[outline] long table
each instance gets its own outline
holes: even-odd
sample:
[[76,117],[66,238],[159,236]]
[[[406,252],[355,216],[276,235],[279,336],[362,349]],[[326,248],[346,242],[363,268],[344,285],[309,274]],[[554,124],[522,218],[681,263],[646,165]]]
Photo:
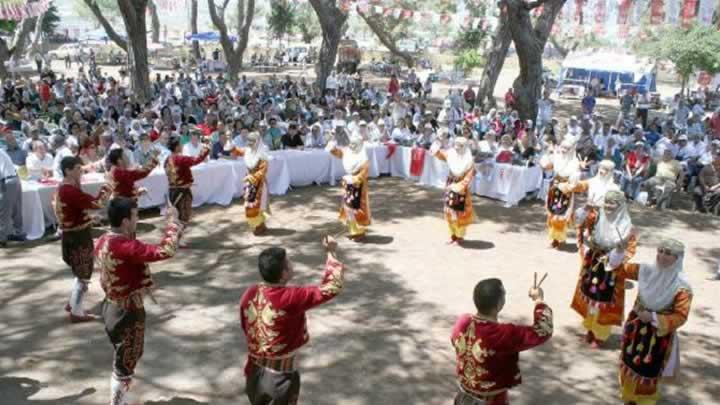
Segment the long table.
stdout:
[[[268,174],[268,191],[274,195],[283,195],[293,186],[305,186],[313,184],[335,184],[345,173],[342,162],[323,149],[305,150],[306,151],[288,150],[271,152]],[[192,168],[195,181],[193,189],[193,207],[209,204],[229,205],[233,199],[242,196],[244,191],[243,179],[248,172],[243,159],[209,161]],[[369,174],[372,178],[385,174],[408,179],[425,186],[443,187],[448,173],[447,164],[425,153],[422,176],[411,176],[412,148],[397,146],[392,154],[386,145],[366,145],[370,166]],[[542,180],[542,171],[536,167],[531,168],[507,165],[494,165],[488,173],[478,171],[473,188],[474,193],[503,201],[506,206],[516,205],[528,192],[537,190]],[[47,228],[58,223],[51,203],[59,185],[53,184],[43,184],[32,181],[23,181],[22,186],[23,227],[29,239],[40,239]],[[163,169],[159,166],[149,176],[137,183],[149,191],[139,199],[140,209],[165,205],[168,186],[167,178]],[[82,188],[95,196],[106,180],[103,174],[88,174],[83,177]]]

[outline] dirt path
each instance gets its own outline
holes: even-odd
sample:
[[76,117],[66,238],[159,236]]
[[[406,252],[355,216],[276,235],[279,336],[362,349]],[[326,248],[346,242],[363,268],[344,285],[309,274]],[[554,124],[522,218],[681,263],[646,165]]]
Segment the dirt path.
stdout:
[[[486,198],[475,202],[480,221],[469,229],[467,250],[445,245],[446,226],[440,216],[441,190],[422,188],[401,179],[381,178],[370,183],[374,223],[369,242],[361,246],[342,240],[340,255],[349,267],[344,292],[333,302],[309,314],[311,344],[301,352],[303,405],[451,404],[454,392],[453,353],[449,341],[450,327],[458,314],[472,311],[472,288],[478,280],[488,277],[502,277],[509,295],[502,318],[528,323],[532,306],[526,295],[534,271],[548,271],[546,298],[555,311],[555,335],[547,345],[522,355],[523,385],[512,393],[513,404],[615,404],[618,334],[615,330],[611,349],[587,352],[581,342],[580,318],[568,308],[578,272],[578,258],[572,251],[556,252],[545,249],[543,208],[535,202],[508,209]],[[297,283],[318,282],[322,274],[321,235],[343,229],[335,220],[339,189],[328,187],[304,187],[272,200],[271,236],[256,239],[247,231],[241,204],[199,208],[189,238],[192,248],[180,251],[173,260],[151,266],[157,284],[159,305],[147,302],[148,318],[145,353],[137,370],[140,391],[149,405],[245,404],[242,370],[247,349],[238,320],[238,298],[246,287],[257,281],[256,257],[268,245],[285,245],[296,264]],[[69,325],[62,309],[70,289],[70,272],[60,260],[60,245],[56,242],[1,250],[0,301],[0,403],[9,405],[60,404],[86,405],[107,403],[112,350],[100,323]],[[691,317],[681,331],[684,386],[667,387],[665,404],[711,404],[720,396],[720,367],[717,363],[720,304],[712,297],[719,282],[708,281],[720,255],[718,220],[703,215],[632,210],[642,234],[638,260],[651,260],[654,241],[664,234],[681,238],[688,245],[685,267],[695,293]],[[159,218],[152,212],[143,221],[139,238],[157,241]],[[95,306],[103,297],[95,274],[87,303]],[[631,303],[636,293],[634,288],[628,292]]]

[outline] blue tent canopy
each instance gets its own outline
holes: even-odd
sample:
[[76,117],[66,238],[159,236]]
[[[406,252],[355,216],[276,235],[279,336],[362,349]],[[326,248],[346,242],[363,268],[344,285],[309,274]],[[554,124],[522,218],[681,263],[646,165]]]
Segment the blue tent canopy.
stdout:
[[[202,32],[195,34],[189,34],[185,36],[186,40],[191,41],[197,41],[216,42],[220,41],[220,36],[218,32]],[[230,36],[230,40],[234,42],[238,39],[234,36]]]
[[598,79],[606,91],[618,94],[627,89],[637,89],[639,93],[656,92],[656,66],[648,59],[637,58],[633,55],[620,54],[607,52],[587,51],[572,53],[565,59],[562,66],[558,88],[562,86],[564,82],[570,81],[575,83],[582,82],[589,85],[593,79]]

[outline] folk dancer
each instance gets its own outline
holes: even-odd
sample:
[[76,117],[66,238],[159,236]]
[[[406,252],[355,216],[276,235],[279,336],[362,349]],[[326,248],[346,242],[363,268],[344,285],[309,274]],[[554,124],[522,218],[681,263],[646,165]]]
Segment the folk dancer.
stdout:
[[446,152],[440,150],[438,142],[434,144],[430,151],[433,156],[448,163],[449,173],[444,194],[444,213],[452,239],[447,243],[460,245],[464,240],[467,227],[474,222],[475,216],[473,209],[471,187],[475,174],[474,161],[466,138],[459,137],[454,140],[454,148]]
[[54,207],[61,235],[61,245],[63,260],[70,267],[75,278],[69,302],[65,308],[72,323],[93,321],[96,317],[87,313],[83,310],[82,302],[87,291],[93,270],[93,242],[91,231],[93,220],[87,211],[100,209],[106,204],[112,190],[107,184],[103,186],[97,196],[93,196],[84,192],[81,188],[82,162],[79,158],[73,156],[63,157],[60,163],[60,169],[63,175],[63,180],[59,187],[54,200]]
[[166,225],[161,242],[157,245],[145,243],[135,239],[138,211],[137,205],[133,200],[121,197],[111,200],[108,207],[108,214],[111,230],[100,238],[95,245],[94,256],[101,273],[101,284],[106,296],[101,307],[106,332],[114,348],[113,372],[111,378],[111,405],[123,405],[132,403],[129,394],[136,364],[143,354],[145,325],[144,295],[151,293],[154,286],[148,263],[167,259],[175,255],[179,238],[183,228],[178,219],[178,213],[176,207],[168,206],[166,214]]
[[589,180],[582,180],[573,185],[569,183],[562,183],[558,186],[561,191],[566,194],[575,193],[587,193],[587,197],[586,204],[575,211],[574,220],[577,226],[577,243],[581,256],[584,254],[583,249],[584,239],[586,231],[590,227],[596,222],[599,209],[602,205],[607,194],[612,191],[619,191],[620,187],[614,182],[614,174],[615,164],[609,160],[604,160],[600,162],[596,176]]
[[288,286],[294,275],[293,265],[284,248],[274,247],[263,250],[259,257],[259,271],[264,283],[247,288],[240,301],[240,320],[248,344],[248,357],[245,368],[246,384],[246,392],[252,405],[283,404],[297,404],[300,388],[300,375],[297,369],[296,357],[299,351],[309,340],[306,322],[306,312],[334,298],[343,289],[344,266],[337,258],[336,253],[337,243],[332,237],[325,237],[324,246],[327,254],[325,266],[325,272],[322,283],[316,286]]
[[505,305],[505,290],[500,279],[487,279],[479,282],[474,289],[473,298],[477,311],[476,315],[464,314],[455,323],[451,337],[451,341],[456,353],[456,373],[459,386],[459,391],[454,401],[454,405],[508,405],[508,389],[521,384],[521,375],[518,365],[520,352],[541,345],[550,339],[553,332],[553,320],[551,308],[543,302],[543,289],[532,287],[528,294],[535,303],[533,326],[525,326],[498,322],[498,315]]
[[549,189],[546,202],[548,237],[551,241],[551,247],[557,249],[567,240],[567,227],[573,223],[574,193],[563,193],[559,186],[562,183],[576,184],[579,176],[580,164],[575,154],[573,141],[566,140],[550,155],[544,156],[539,163],[544,170],[554,170],[554,177]]
[[205,143],[199,155],[195,157],[184,156],[181,154],[182,146],[178,137],[172,137],[168,142],[168,149],[172,152],[165,161],[165,170],[168,178],[169,186],[169,201],[177,208],[179,219],[186,228],[191,218],[193,194],[191,189],[194,181],[191,169],[192,167],[201,163],[206,159],[210,151],[209,147]]
[[267,149],[260,136],[257,132],[252,132],[247,137],[247,147],[241,148],[235,147],[232,151],[233,156],[243,156],[248,173],[244,180],[245,184],[244,192],[245,208],[245,213],[247,221],[252,230],[254,235],[258,236],[264,234],[267,230],[265,223],[270,214],[268,185],[266,177],[269,166],[269,157]]
[[347,225],[349,232],[349,238],[354,241],[359,242],[363,240],[367,232],[367,228],[371,223],[371,215],[370,211],[368,178],[369,174],[369,162],[362,138],[355,133],[351,138],[347,148],[339,148],[336,141],[332,140],[328,143],[327,150],[334,156],[342,160],[343,167],[346,173],[342,180],[344,194],[340,209],[339,219]]
[[108,160],[111,166],[108,176],[108,181],[112,188],[112,198],[117,198],[121,197],[130,199],[137,204],[140,196],[148,191],[146,189],[136,187],[135,183],[140,180],[148,176],[157,165],[158,161],[159,150],[153,149],[150,158],[143,167],[132,169],[129,167],[129,163],[125,159],[124,154],[122,149],[114,149],[108,153]]
[[[600,347],[609,337],[613,325],[622,326],[624,311],[625,273],[617,269],[634,256],[637,244],[637,236],[631,220],[623,193],[618,189],[607,193],[600,208],[595,210],[593,215],[586,219],[582,237],[585,242],[580,249],[581,268],[579,277],[572,301],[571,307],[583,318],[583,327],[587,330],[586,341],[594,348]],[[614,250],[618,246],[622,250]]]
[[624,264],[624,270],[629,278],[638,280],[638,297],[624,327],[621,349],[621,363],[619,373],[622,400],[627,404],[642,405],[654,405],[660,397],[659,388],[663,379],[675,377],[679,366],[679,344],[677,331],[688,319],[693,293],[683,274],[684,245],[677,240],[667,239],[660,243],[657,250],[656,262],[651,264]]

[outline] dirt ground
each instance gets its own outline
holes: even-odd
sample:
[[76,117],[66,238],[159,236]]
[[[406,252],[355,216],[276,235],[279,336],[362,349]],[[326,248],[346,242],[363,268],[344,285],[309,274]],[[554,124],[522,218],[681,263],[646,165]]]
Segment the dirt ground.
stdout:
[[[441,191],[392,177],[371,180],[371,203],[374,221],[367,244],[360,245],[341,239],[340,256],[348,267],[344,292],[332,302],[309,313],[310,344],[301,351],[302,388],[301,403],[314,405],[451,404],[454,393],[454,356],[448,336],[458,314],[473,311],[472,289],[477,280],[500,276],[509,292],[502,320],[529,323],[533,306],[526,295],[534,271],[550,273],[545,285],[546,299],[555,312],[555,333],[550,342],[521,356],[524,383],[511,394],[513,404],[616,404],[619,331],[615,331],[608,348],[589,352],[581,342],[580,319],[569,307],[578,272],[579,259],[573,247],[561,252],[546,249],[543,209],[539,202],[524,202],[519,207],[503,208],[500,203],[482,198],[475,201],[478,222],[469,229],[467,248],[446,246],[447,230],[441,215]],[[254,237],[247,229],[240,200],[227,207],[210,206],[197,209],[188,240],[191,246],[170,260],[152,265],[159,304],[145,303],[148,312],[145,353],[137,369],[137,388],[148,405],[246,404],[242,373],[247,348],[238,319],[238,300],[244,289],[259,280],[256,259],[261,250],[272,245],[285,246],[295,264],[297,284],[320,282],[323,259],[320,237],[343,230],[336,218],[340,189],[314,186],[294,189],[285,196],[271,198],[272,215],[270,236]],[[70,270],[61,262],[60,243],[35,242],[28,245],[15,245],[0,252],[2,272],[0,278],[0,405],[58,404],[89,405],[107,403],[113,350],[100,323],[70,325],[63,310],[71,284]],[[677,236],[687,244],[685,268],[695,293],[690,319],[680,332],[683,374],[680,385],[666,386],[664,404],[711,404],[720,397],[718,351],[720,303],[711,297],[719,283],[709,280],[720,256],[718,218],[681,212],[664,213],[634,208],[632,214],[641,234],[638,261],[653,260],[654,244],[661,236]],[[161,219],[155,210],[144,213],[138,237],[147,241],[158,241]],[[95,274],[86,305],[96,311],[103,296]],[[637,289],[627,291],[632,303]]]

